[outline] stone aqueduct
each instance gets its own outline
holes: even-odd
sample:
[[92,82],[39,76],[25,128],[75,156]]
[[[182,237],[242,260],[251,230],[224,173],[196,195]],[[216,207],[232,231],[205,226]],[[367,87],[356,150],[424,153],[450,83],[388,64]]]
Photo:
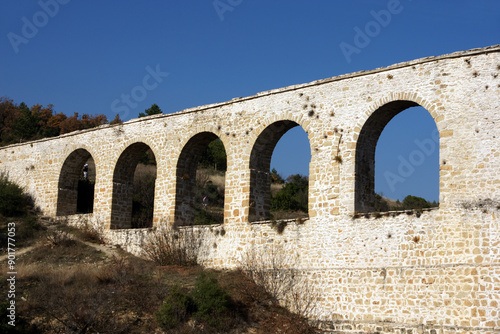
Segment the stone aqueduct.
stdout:
[[[72,133],[55,138],[7,146],[0,150],[0,168],[32,194],[44,214],[76,218],[76,184],[83,165],[90,156],[95,162],[96,180],[93,213],[86,217],[103,227],[108,240],[136,253],[141,253],[141,243],[155,227],[185,224],[192,219],[191,203],[196,161],[201,152],[212,139],[220,138],[228,155],[225,188],[224,224],[197,228],[205,231],[201,259],[206,266],[214,268],[233,268],[239,266],[244,252],[280,247],[280,253],[296,257],[296,267],[320,296],[313,318],[324,321],[324,326],[341,331],[389,332],[403,330],[434,332],[500,332],[500,45],[426,58],[365,72],[359,72],[261,93],[256,95],[170,114],[131,120],[123,124]],[[417,105],[423,106],[432,116],[439,132],[439,208],[417,214],[357,215],[353,213],[370,211],[374,196],[374,154],[376,142],[385,125],[402,110]],[[298,125],[307,132],[311,149],[309,192],[309,220],[290,221],[282,233],[278,233],[267,219],[269,211],[269,166],[274,146],[284,133]],[[153,229],[130,229],[131,191],[134,170],[140,156],[150,147],[157,163]]]

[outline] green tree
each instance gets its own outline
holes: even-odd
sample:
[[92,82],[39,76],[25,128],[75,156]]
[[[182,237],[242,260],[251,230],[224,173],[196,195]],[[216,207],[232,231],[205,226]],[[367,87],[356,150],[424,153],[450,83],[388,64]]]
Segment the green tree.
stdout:
[[21,113],[18,107],[13,100],[6,97],[0,97],[0,133],[1,145],[7,145],[16,142],[16,137],[13,130],[13,124],[18,117],[19,117]]
[[202,154],[200,158],[200,165],[205,168],[213,168],[216,170],[225,171],[227,168],[227,158],[225,149],[223,144],[220,139],[216,139],[209,143],[208,147]]
[[196,279],[194,290],[192,292],[192,296],[197,308],[195,315],[197,319],[207,323],[215,328],[222,329],[227,325],[227,313],[231,311],[232,301],[229,294],[224,289],[220,287],[214,274],[212,273],[201,273]]
[[409,195],[404,198],[404,199],[402,204],[404,209],[416,209],[429,208],[431,207],[431,203],[424,199],[425,198]]
[[145,110],[145,113],[139,113],[139,118],[153,115],[158,114],[162,114],[162,111],[157,104],[153,104],[151,107]]
[[18,137],[20,141],[24,141],[28,140],[35,139],[40,130],[40,118],[37,113],[33,113],[24,103],[21,103],[19,107],[21,111],[21,115],[14,121],[13,126],[14,134]]
[[390,210],[389,206],[387,202],[383,197],[383,196],[379,194],[375,194],[374,209],[375,211],[382,212],[388,211]]
[[151,149],[148,149],[148,150],[144,152],[139,161],[139,163],[146,165],[156,165],[156,161],[155,156]]
[[308,177],[299,174],[295,174],[288,177],[285,185],[276,195],[271,197],[271,210],[274,211],[296,211],[300,210],[306,212],[307,212],[308,208]]

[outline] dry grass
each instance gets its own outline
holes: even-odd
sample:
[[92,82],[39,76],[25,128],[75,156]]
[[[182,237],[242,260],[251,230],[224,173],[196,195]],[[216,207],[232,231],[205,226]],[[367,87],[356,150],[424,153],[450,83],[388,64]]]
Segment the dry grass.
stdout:
[[220,189],[224,189],[225,187],[225,174],[226,173],[222,174],[216,173],[218,174],[212,174],[209,176],[209,180]]
[[397,208],[402,206],[402,204],[397,202],[398,201],[389,198],[383,197],[382,196],[382,201],[384,201],[389,207],[390,208]]
[[161,303],[163,292],[158,280],[154,278],[154,268],[131,258],[115,258],[107,262],[65,265],[50,265],[39,263],[31,263],[19,266],[19,279],[23,297],[18,304],[20,314],[29,319],[41,332],[60,333],[108,332],[119,333],[153,331],[156,327],[152,314]]
[[278,184],[280,183],[271,183],[271,192],[273,196],[277,194],[285,185],[284,183]]
[[215,171],[211,169],[203,169],[201,168],[197,170],[197,185],[199,188],[203,188],[209,180],[210,181],[218,188],[218,189],[220,193],[224,194],[225,184],[225,172]]
[[[42,236],[35,241],[31,239],[32,250],[18,257],[16,265],[18,282],[16,294],[18,320],[31,325],[31,332],[23,327],[20,332],[75,333],[158,333],[159,329],[154,315],[173,286],[177,285],[188,291],[194,290],[197,278],[204,270],[198,266],[157,266],[153,262],[137,258],[128,254],[117,257],[111,257],[95,249],[102,246],[90,246],[81,242],[77,234],[71,237],[57,229],[66,227],[62,225],[56,227],[56,231],[50,231],[50,237]],[[292,314],[279,306],[270,295],[239,271],[214,272],[219,283],[230,295],[233,305],[226,333],[312,333],[311,329],[302,317]],[[200,320],[192,319],[175,329],[170,333],[221,333]],[[6,279],[5,274],[0,273],[0,288],[6,291]]]
[[156,177],[157,169],[156,165],[146,165],[139,163],[136,168],[134,175],[134,179],[141,178],[147,175],[155,175]]

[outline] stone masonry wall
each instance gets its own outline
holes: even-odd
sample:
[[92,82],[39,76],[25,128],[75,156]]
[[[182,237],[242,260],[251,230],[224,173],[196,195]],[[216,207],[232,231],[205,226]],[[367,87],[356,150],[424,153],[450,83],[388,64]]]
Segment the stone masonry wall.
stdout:
[[[85,216],[102,227],[108,240],[138,254],[151,229],[130,229],[128,189],[139,154],[150,147],[158,164],[155,190],[154,227],[182,225],[192,217],[189,203],[193,180],[192,164],[201,148],[216,136],[222,140],[228,157],[226,175],[224,225],[196,227],[204,232],[203,264],[213,268],[233,268],[243,265],[248,253],[268,254],[274,248],[293,259],[293,265],[310,284],[318,303],[312,318],[320,321],[325,329],[349,332],[463,332],[500,333],[500,112],[500,45],[435,57],[426,58],[365,72],[360,72],[265,92],[252,96],[169,114],[137,119],[115,126],[108,125],[55,138],[8,146],[0,149],[0,172],[5,172],[35,197],[36,203],[46,215],[75,215],[75,178],[87,157],[94,159],[96,178],[93,213]],[[440,204],[438,209],[416,213],[362,214],[372,209],[374,152],[377,137],[392,116],[413,105],[423,106],[434,119],[439,132],[440,176],[439,180]],[[312,157],[310,163],[309,220],[288,222],[282,234],[268,220],[267,176],[269,171],[268,161],[278,139],[293,126],[301,126],[308,134]]]

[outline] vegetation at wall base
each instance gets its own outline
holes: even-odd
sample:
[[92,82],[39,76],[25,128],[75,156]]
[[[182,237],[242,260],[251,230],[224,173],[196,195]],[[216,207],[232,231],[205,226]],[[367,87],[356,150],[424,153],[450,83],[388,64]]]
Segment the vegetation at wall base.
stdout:
[[[161,328],[168,333],[236,333],[252,331],[259,333],[309,333],[314,332],[305,319],[289,312],[278,305],[275,299],[240,271],[205,271],[196,265],[196,256],[204,236],[196,233],[192,227],[158,234],[160,242],[152,245],[161,254],[166,246],[177,240],[177,246],[169,256],[179,255],[176,264],[159,266],[151,261],[137,258],[118,249],[111,255],[103,251],[102,239],[94,236],[100,232],[91,228],[88,221],[81,233],[61,221],[47,223],[46,219],[24,213],[20,218],[0,217],[1,236],[6,235],[7,222],[16,221],[16,271],[16,328],[0,328],[4,333],[154,333]],[[0,274],[0,290],[7,291],[7,278],[5,272]],[[0,314],[6,314],[6,303],[0,305]],[[19,189],[13,192],[6,192],[7,195],[19,195]],[[93,234],[91,238],[84,237],[89,233]]]
[[28,199],[24,192],[24,190],[16,184],[10,181],[5,173],[0,173],[0,214],[5,216],[12,217],[17,217],[26,215],[27,212],[26,207],[28,203]]

